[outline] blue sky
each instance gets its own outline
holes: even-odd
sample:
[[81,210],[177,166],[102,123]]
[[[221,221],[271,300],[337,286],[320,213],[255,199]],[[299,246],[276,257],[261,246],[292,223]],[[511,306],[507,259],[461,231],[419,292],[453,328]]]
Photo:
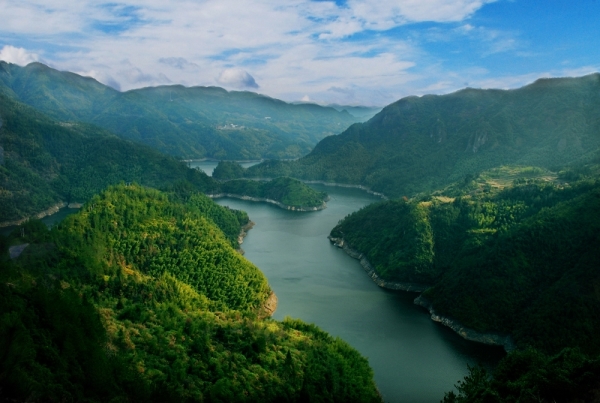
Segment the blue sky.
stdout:
[[320,103],[358,104],[383,106],[404,96],[449,93],[468,86],[479,88],[517,88],[541,77],[578,76],[600,71],[600,0],[561,1],[557,0],[339,0],[335,1],[287,0],[237,0],[133,0],[106,2],[87,0],[2,0],[0,7],[0,59],[22,65],[37,60],[58,69],[93,77],[120,90],[159,85],[216,85],[234,90],[251,90],[288,101],[307,100]]

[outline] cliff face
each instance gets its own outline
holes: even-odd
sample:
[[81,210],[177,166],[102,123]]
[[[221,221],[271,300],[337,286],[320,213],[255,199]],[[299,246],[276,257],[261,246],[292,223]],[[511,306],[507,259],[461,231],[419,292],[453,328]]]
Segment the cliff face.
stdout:
[[437,315],[430,302],[421,295],[414,300],[415,304],[423,307],[429,311],[432,320],[450,328],[466,340],[474,341],[488,345],[502,346],[508,352],[515,350],[516,347],[510,335],[490,332],[486,333],[479,332],[464,326],[459,322],[449,318]]
[[264,198],[259,198],[242,195],[233,194],[229,193],[219,193],[217,194],[207,194],[208,197],[213,198],[219,198],[228,197],[257,202],[264,202],[268,203],[273,204],[283,209],[294,211],[304,212],[317,211],[325,209],[327,207],[324,201],[320,206],[314,207],[298,207],[286,205],[275,200]]
[[430,287],[428,285],[405,282],[393,282],[382,279],[376,272],[370,263],[362,253],[351,248],[348,245],[343,238],[336,238],[328,236],[329,240],[336,246],[342,249],[350,256],[360,261],[360,264],[374,282],[380,287],[391,290],[397,290],[415,292],[421,292]]

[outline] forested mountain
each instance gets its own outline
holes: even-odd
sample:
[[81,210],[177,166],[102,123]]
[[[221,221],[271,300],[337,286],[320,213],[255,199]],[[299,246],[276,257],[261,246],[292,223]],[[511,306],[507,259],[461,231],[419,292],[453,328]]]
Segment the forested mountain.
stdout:
[[148,186],[163,188],[186,184],[198,191],[212,191],[218,187],[217,183],[201,171],[188,168],[186,164],[143,145],[124,140],[95,126],[81,123],[59,123],[32,108],[4,95],[0,94],[0,213],[0,222],[20,219],[35,214],[59,202],[84,202],[109,185],[121,182],[135,182]]
[[[0,375],[0,388],[3,398],[18,401],[138,401],[153,402],[178,401],[229,402],[233,401],[290,402],[380,402],[367,361],[340,339],[334,339],[314,326],[290,319],[278,322],[265,317],[264,306],[271,292],[265,278],[257,268],[233,250],[223,233],[210,218],[230,213],[198,194],[179,198],[135,185],[118,185],[92,198],[77,214],[70,216],[50,231],[39,221],[30,221],[8,239],[0,236]],[[19,257],[9,259],[7,245],[29,243]]]
[[[554,173],[533,167],[505,167],[468,178],[445,189],[414,200],[390,200],[370,205],[346,218],[330,232],[332,237],[343,238],[349,247],[364,253],[379,275],[388,281],[415,282],[432,286],[420,296],[421,303],[433,308],[435,313],[476,331],[511,336],[519,352],[510,355],[500,366],[492,381],[478,369],[473,371],[459,390],[463,400],[452,400],[454,395],[447,396],[447,401],[474,402],[535,401],[522,398],[524,393],[538,393],[539,401],[572,401],[576,396],[590,402],[590,389],[600,390],[600,320],[597,314],[600,310],[600,181],[600,165],[590,165]],[[512,175],[513,183],[505,183]]]
[[307,154],[319,140],[342,131],[358,120],[347,112],[311,104],[289,104],[276,99],[250,92],[227,91],[218,87],[195,87],[187,88],[180,85],[155,87],[119,92],[92,79],[71,73],[57,71],[39,63],[33,63],[23,67],[0,61],[0,91],[21,101],[63,122],[86,122],[105,128],[123,138],[142,143],[179,158],[253,159],[268,158],[295,158]]
[[600,73],[577,78],[540,79],[532,84],[516,90],[481,90],[468,88],[448,95],[404,98],[388,106],[366,123],[355,124],[339,135],[327,137],[318,144],[310,154],[296,161],[266,161],[250,168],[243,174],[248,177],[272,177],[285,175],[303,179],[362,185],[392,197],[410,196],[419,192],[433,190],[487,169],[506,164],[532,165],[549,168],[576,161],[584,162],[597,153],[600,147]]

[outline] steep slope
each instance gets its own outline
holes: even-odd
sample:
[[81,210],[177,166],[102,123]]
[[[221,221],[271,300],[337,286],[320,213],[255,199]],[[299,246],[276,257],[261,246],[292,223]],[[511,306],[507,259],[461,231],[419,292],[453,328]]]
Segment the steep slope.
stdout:
[[480,90],[467,88],[452,94],[440,96],[407,97],[388,106],[366,123],[355,124],[339,135],[329,137],[321,141],[310,154],[296,161],[268,161],[250,168],[244,175],[250,177],[291,176],[302,179],[362,185],[392,197],[397,197],[435,189],[490,168],[506,164],[534,165],[548,168],[591,158],[600,148],[600,73],[578,78],[542,79],[518,90]]
[[595,312],[600,308],[598,267],[600,260],[599,237],[600,185],[596,175],[571,183],[553,183],[540,180],[520,180],[502,190],[470,193],[455,197],[435,196],[419,201],[391,200],[371,205],[345,218],[331,232],[332,237],[344,240],[349,247],[364,253],[379,275],[387,281],[422,283],[430,286],[420,298],[424,305],[431,306],[437,314],[459,321],[463,326],[482,332],[510,333],[518,347],[532,346],[553,354],[565,347],[577,347],[587,353],[600,354],[600,345],[596,336],[600,330],[600,322]]
[[31,108],[0,93],[0,223],[21,219],[40,212],[59,202],[83,202],[108,185],[123,182],[133,182],[161,188],[170,187],[179,182],[185,183],[197,191],[212,191],[218,187],[214,180],[200,171],[188,168],[185,164],[148,147],[121,139],[95,126],[77,123],[60,123]]
[[26,242],[30,244],[18,259],[10,260],[4,247],[0,256],[0,347],[0,386],[4,398],[19,401],[58,401],[235,402],[380,402],[366,359],[340,339],[334,339],[313,325],[290,319],[280,322],[263,318],[262,306],[271,293],[266,280],[258,269],[233,250],[202,206],[171,201],[168,196],[153,189],[122,185],[112,187],[95,197],[77,214],[69,217],[50,232],[39,221],[26,223],[24,239],[18,230],[10,242]]
[[311,104],[294,105],[251,92],[229,92],[219,87],[197,87],[187,88],[180,85],[145,88],[121,93],[94,80],[71,73],[57,71],[39,63],[33,63],[23,68],[0,61],[0,91],[10,95],[61,121],[79,121],[96,124],[124,138],[143,143],[180,158],[201,158],[206,157],[226,159],[293,158],[307,154],[317,142],[327,136],[341,132],[352,123],[359,120],[346,112]]

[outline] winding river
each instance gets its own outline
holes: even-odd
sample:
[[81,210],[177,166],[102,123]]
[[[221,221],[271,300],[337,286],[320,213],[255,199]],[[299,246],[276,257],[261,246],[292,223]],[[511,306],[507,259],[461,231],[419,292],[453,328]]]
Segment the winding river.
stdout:
[[[416,293],[386,291],[373,283],[358,262],[330,243],[326,237],[340,219],[366,205],[380,199],[359,189],[311,185],[316,189],[325,191],[332,197],[325,210],[306,213],[283,210],[273,205],[226,198],[216,200],[218,204],[247,211],[255,226],[248,233],[242,246],[246,257],[262,270],[278,297],[279,303],[273,318],[282,319],[287,316],[314,323],[334,336],[341,337],[367,357],[374,372],[376,382],[385,402],[439,402],[455,383],[467,374],[467,365],[481,364],[492,368],[504,354],[500,348],[490,347],[466,341],[447,328],[430,320],[427,311],[413,304]],[[59,213],[43,219],[49,226],[76,210],[62,209]],[[211,174],[217,162],[203,161],[189,164]]]
[[[283,210],[273,205],[226,198],[216,200],[219,204],[247,211],[255,226],[248,233],[242,246],[246,257],[262,270],[278,297],[279,303],[273,318],[280,319],[289,316],[313,323],[335,336],[341,337],[367,357],[374,371],[376,383],[386,402],[439,402],[447,391],[452,390],[455,383],[467,374],[467,364],[474,365],[480,363],[488,367],[493,367],[504,354],[501,349],[467,342],[447,328],[430,320],[427,312],[412,303],[418,294],[386,291],[373,283],[358,262],[330,243],[326,237],[340,219],[368,204],[380,199],[358,189],[312,185],[315,189],[326,191],[331,197],[326,210],[304,213]],[[196,166],[211,174],[215,164],[205,162]]]

